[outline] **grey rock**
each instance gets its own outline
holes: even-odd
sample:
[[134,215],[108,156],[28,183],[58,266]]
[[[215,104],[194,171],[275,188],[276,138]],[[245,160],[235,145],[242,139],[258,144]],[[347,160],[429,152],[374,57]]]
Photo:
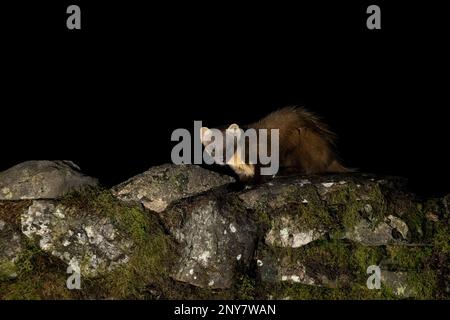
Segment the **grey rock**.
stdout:
[[262,282],[267,283],[273,283],[288,282],[321,287],[336,288],[338,284],[342,284],[347,283],[351,280],[350,275],[329,266],[326,261],[320,261],[320,259],[314,256],[306,257],[294,250],[279,250],[275,248],[265,249],[259,251],[257,254],[258,267],[257,272]]
[[23,234],[37,242],[40,248],[44,251],[63,260],[74,270],[79,270],[83,276],[95,276],[99,274],[109,272],[119,265],[129,261],[129,252],[133,245],[130,240],[121,235],[109,218],[104,215],[74,212],[73,208],[64,206],[53,201],[45,200],[35,200],[28,210],[21,215],[21,225]]
[[[311,190],[314,186],[309,179],[286,179],[276,180],[254,187],[239,194],[239,198],[243,201],[244,206],[248,209],[260,211],[268,214],[270,221],[270,226],[266,232],[264,238],[266,243],[273,246],[297,248],[318,239],[327,232],[320,224],[313,226],[309,226],[303,223],[303,215],[299,213],[296,207],[301,206],[306,206],[314,200],[311,197]],[[318,201],[316,193],[314,201]]]
[[290,201],[294,200],[294,202],[307,200],[307,195],[301,199],[301,195],[297,194],[295,199],[292,198],[292,195],[297,192],[302,193],[302,191],[312,186],[311,180],[304,178],[294,178],[288,179],[276,179],[266,183],[252,187],[240,193],[239,197],[243,202],[247,209],[258,209],[263,208],[271,210],[277,210],[286,207]]
[[[352,230],[347,230],[345,234],[344,238],[370,246],[376,246],[400,243],[407,240],[408,232],[408,227],[406,223],[399,218],[392,215],[389,215],[385,220],[372,227],[368,221],[362,219]],[[393,236],[395,231],[397,233],[397,237]]]
[[123,201],[140,203],[147,209],[157,212],[161,212],[167,208],[170,204],[180,199],[196,195],[204,192],[230,183],[234,181],[232,177],[221,175],[194,165],[178,165],[167,164],[159,166],[153,167],[146,171],[113,188],[113,194],[119,199]]
[[298,248],[318,239],[327,232],[320,229],[320,225],[317,229],[306,228],[297,222],[294,215],[279,215],[272,219],[271,227],[265,235],[265,242],[268,244],[273,246],[284,247]]
[[96,179],[86,176],[81,173],[76,165],[69,161],[27,161],[0,173],[0,200],[48,199],[52,199],[60,197],[73,190],[79,189],[85,186],[93,186],[98,184]]
[[280,254],[275,256],[271,251],[271,253],[265,251],[258,253],[257,258],[258,263],[257,266],[258,267],[257,271],[262,282],[274,283],[279,282],[284,282],[299,283],[309,285],[320,285],[318,281],[307,271],[305,266],[302,261],[293,258],[287,255]]
[[[135,216],[137,208],[131,208],[108,197],[87,197],[82,199],[94,203],[42,200],[28,201],[0,201],[0,278],[10,280],[17,271],[16,267],[27,237],[42,250],[60,259],[75,270],[79,269],[84,277],[93,277],[92,284],[102,283],[104,274],[128,262],[132,272],[126,286],[112,283],[107,292],[92,293],[96,297],[104,298],[126,289],[125,296],[133,296],[134,290],[141,297],[169,297],[203,297],[218,298],[231,293],[250,295],[255,298],[280,293],[281,297],[293,296],[279,283],[298,284],[343,290],[353,288],[365,290],[367,277],[366,264],[379,264],[382,269],[382,285],[392,290],[380,291],[382,295],[391,291],[400,298],[409,297],[441,297],[448,283],[442,285],[440,276],[436,276],[436,284],[431,284],[430,275],[439,275],[447,271],[440,269],[445,257],[440,251],[424,249],[436,245],[427,238],[413,234],[415,226],[427,223],[425,215],[421,217],[419,208],[422,203],[399,188],[397,182],[389,178],[381,179],[357,174],[314,177],[281,177],[240,190],[225,187],[234,180],[195,166],[164,165],[152,169],[114,188],[113,192],[121,201],[138,203],[155,212],[141,212]],[[139,275],[140,262],[134,267],[134,253],[143,253],[143,260],[155,258],[155,275]],[[140,251],[150,238],[134,236],[134,231],[142,226],[139,231],[152,233],[157,228],[157,245],[149,250]],[[120,215],[126,222],[149,218],[152,224],[131,223],[130,230],[115,219]],[[111,215],[107,214],[113,204],[121,207]],[[443,219],[432,225],[436,228],[446,223]],[[431,290],[424,291],[423,283],[430,284]],[[163,252],[167,250],[170,254],[157,255],[154,251]],[[402,246],[415,247],[411,250],[403,250]],[[402,256],[412,257],[411,262],[404,260]],[[420,280],[414,292],[415,278]],[[443,200],[448,211],[448,197]],[[22,274],[13,281],[22,281]],[[334,290],[314,290],[318,293]],[[416,247],[424,247],[423,251],[418,251]],[[440,207],[439,214],[446,210]],[[206,289],[193,288],[186,284]]]
[[[353,284],[358,283],[361,285],[366,285],[353,274],[345,272],[345,267],[343,270],[335,269],[330,269],[326,262],[319,259],[311,258],[306,258],[286,253],[287,252],[274,254],[274,252],[264,250],[258,254],[257,258],[260,263],[257,271],[262,282],[267,283],[273,283],[288,282],[321,287],[334,288],[348,284]],[[408,298],[417,296],[415,289],[409,284],[407,272],[381,269],[380,276],[380,283],[391,290],[393,294],[401,298]],[[349,260],[349,266],[351,265]]]
[[199,287],[215,289],[223,289],[232,287],[236,268],[240,265],[244,268],[250,266],[257,238],[257,228],[254,221],[241,209],[230,204],[231,201],[217,197],[212,193],[181,201],[160,215],[163,222],[180,246],[180,257],[173,270],[172,277],[176,280],[189,283]]
[[[264,237],[266,244],[279,247],[288,247],[297,248],[308,244],[330,233],[333,238],[337,233],[340,239],[345,238],[367,245],[381,245],[408,242],[408,225],[399,217],[393,214],[388,214],[383,204],[386,200],[381,190],[385,188],[396,188],[400,182],[395,179],[378,179],[363,175],[349,175],[343,176],[309,177],[296,177],[275,179],[269,182],[252,187],[240,193],[239,197],[247,209],[267,214],[270,224]],[[352,216],[352,226],[345,220],[345,214]]]

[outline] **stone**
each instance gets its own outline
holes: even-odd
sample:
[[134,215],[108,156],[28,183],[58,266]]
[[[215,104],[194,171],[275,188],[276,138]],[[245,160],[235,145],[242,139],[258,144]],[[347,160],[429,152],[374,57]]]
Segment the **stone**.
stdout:
[[[247,209],[257,209],[262,207],[266,207],[271,210],[277,210],[284,207],[289,203],[285,200],[288,198],[295,192],[301,191],[302,189],[310,188],[312,185],[310,180],[303,178],[296,178],[286,179],[280,178],[267,183],[251,187],[240,193],[239,197],[243,202]],[[308,202],[307,196],[301,200],[305,204],[309,203]]]
[[146,209],[157,212],[161,212],[167,208],[170,204],[180,199],[196,195],[221,186],[234,182],[234,178],[213,172],[194,165],[178,165],[166,164],[160,166],[152,167],[147,171],[132,178],[116,186],[112,189],[115,196],[122,201],[139,203],[143,205]]
[[262,282],[274,283],[281,282],[299,283],[309,285],[319,285],[316,280],[306,269],[305,265],[301,262],[297,260],[294,261],[286,255],[281,255],[278,257],[267,252],[257,254],[257,258],[260,263],[258,266],[258,273]]
[[116,267],[129,261],[129,252],[133,244],[130,240],[124,237],[115,227],[108,217],[104,215],[74,212],[73,208],[64,206],[54,201],[46,200],[35,200],[26,212],[21,214],[21,226],[23,234],[37,243],[40,249],[54,256],[59,258],[74,270],[79,270],[81,275],[89,277],[112,271]]
[[0,200],[48,199],[53,199],[58,198],[73,190],[77,190],[86,186],[93,186],[97,185],[98,181],[81,173],[79,168],[73,163],[69,161],[28,161],[17,165],[0,173]]
[[180,255],[172,273],[173,279],[204,288],[219,289],[224,289],[232,287],[237,266],[248,267],[251,263],[253,254],[257,239],[257,228],[255,223],[240,207],[235,207],[223,198],[212,193],[181,201],[165,212],[160,215],[165,226],[180,245]]
[[[258,272],[260,278],[263,283],[278,283],[287,282],[293,284],[300,284],[318,287],[334,288],[356,284],[359,286],[367,285],[365,281],[369,275],[360,275],[349,272],[351,265],[351,260],[341,259],[343,264],[340,268],[329,264],[330,261],[322,260],[315,255],[309,255],[305,256],[306,251],[294,253],[280,252],[269,250],[262,250],[257,254],[257,259],[262,262]],[[382,268],[380,272],[380,283],[387,288],[396,296],[400,298],[412,298],[417,296],[417,293],[410,283],[408,272],[387,270]],[[332,252],[331,261],[339,260],[340,251],[336,248],[338,250],[329,252],[325,256]]]
[[408,227],[406,223],[399,218],[392,215],[391,214],[373,228],[368,221],[361,219],[353,229],[346,231],[344,238],[369,246],[376,246],[400,243],[407,241],[408,231]]
[[265,236],[265,242],[270,245],[274,246],[285,247],[297,248],[305,245],[313,241],[318,239],[327,232],[319,229],[305,229],[301,224],[297,224],[295,220],[292,216],[286,215],[281,215],[273,218],[271,227]]
[[[48,199],[12,201],[0,201],[0,299],[6,298],[129,299],[264,299],[268,297],[298,299],[402,299],[407,298],[448,299],[448,198],[422,200],[400,187],[396,178],[351,174],[299,177],[278,177],[253,185],[230,184],[234,179],[194,166],[180,166],[164,165],[150,170],[110,190],[94,188],[57,200]],[[83,291],[67,290],[64,284],[68,276],[65,266],[81,270]],[[369,266],[379,266],[381,270],[381,290],[367,288]]]

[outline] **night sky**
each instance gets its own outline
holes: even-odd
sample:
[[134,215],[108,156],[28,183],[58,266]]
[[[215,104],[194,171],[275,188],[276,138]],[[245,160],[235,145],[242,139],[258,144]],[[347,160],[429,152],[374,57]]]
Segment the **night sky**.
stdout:
[[120,182],[155,165],[170,161],[170,151],[175,144],[169,140],[175,128],[193,129],[193,120],[202,120],[207,127],[232,123],[247,124],[285,105],[300,105],[320,115],[339,136],[338,150],[346,165],[367,172],[404,176],[410,180],[411,189],[422,195],[443,195],[450,192],[450,157],[448,153],[448,119],[445,112],[449,106],[448,89],[448,28],[445,24],[444,11],[424,5],[414,5],[409,2],[395,4],[376,1],[382,9],[382,30],[367,30],[365,24],[367,3],[351,4],[347,1],[321,2],[314,6],[297,6],[291,3],[245,6],[240,3],[199,2],[179,5],[174,3],[143,6],[127,2],[75,1],[82,9],[82,31],[68,31],[65,26],[67,2],[59,1],[38,4],[31,2],[4,8],[8,14],[2,21],[2,96],[0,125],[1,145],[0,171],[27,159],[64,159],[76,161],[85,173],[98,177],[107,186]]

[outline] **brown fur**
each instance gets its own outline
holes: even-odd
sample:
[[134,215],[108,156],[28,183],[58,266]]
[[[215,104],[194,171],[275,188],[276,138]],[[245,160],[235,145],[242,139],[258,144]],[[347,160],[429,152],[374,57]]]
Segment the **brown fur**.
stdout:
[[[286,107],[270,114],[257,122],[243,127],[246,129],[250,128],[257,129],[279,129],[279,160],[280,170],[290,173],[296,173],[309,175],[314,174],[348,172],[350,170],[341,165],[333,149],[335,141],[335,136],[319,118],[310,112],[302,108],[294,107]],[[247,164],[235,166],[231,163],[228,163],[235,171],[239,176],[241,180],[249,180],[254,178],[260,170],[256,170],[255,165]]]

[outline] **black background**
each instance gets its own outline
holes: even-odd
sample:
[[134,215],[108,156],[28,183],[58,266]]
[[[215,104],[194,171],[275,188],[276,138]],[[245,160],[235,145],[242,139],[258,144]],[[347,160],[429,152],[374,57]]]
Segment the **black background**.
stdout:
[[[241,124],[251,122],[280,107],[291,104],[304,106],[322,116],[339,136],[338,150],[346,165],[364,171],[409,177],[412,189],[422,195],[443,195],[450,192],[450,180],[446,110],[449,106],[448,93],[448,29],[446,11],[438,2],[383,1],[329,1],[252,3],[208,1],[182,2],[75,1],[45,1],[15,2],[1,7],[2,61],[1,74],[0,171],[27,159],[70,159],[80,165],[83,172],[98,177],[106,186],[118,183],[155,165],[170,161],[170,151],[175,144],[169,140],[175,128],[193,129],[193,120],[201,120],[208,127],[235,122]],[[66,9],[69,4],[78,4],[81,8],[82,30],[66,30]],[[371,3],[381,6],[382,30],[368,30],[366,9]]]

